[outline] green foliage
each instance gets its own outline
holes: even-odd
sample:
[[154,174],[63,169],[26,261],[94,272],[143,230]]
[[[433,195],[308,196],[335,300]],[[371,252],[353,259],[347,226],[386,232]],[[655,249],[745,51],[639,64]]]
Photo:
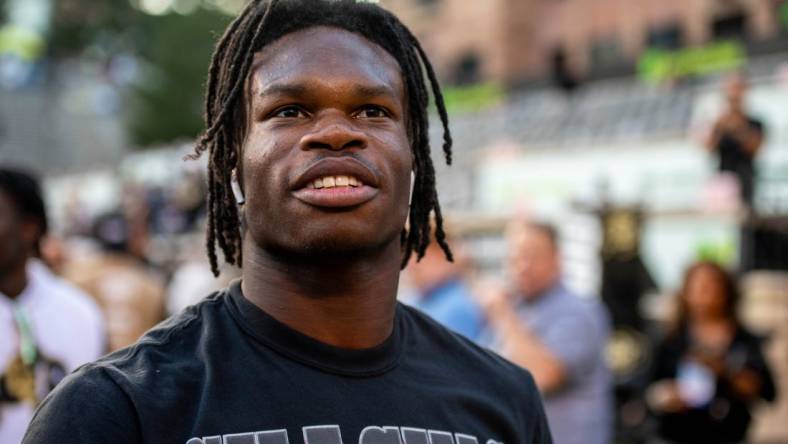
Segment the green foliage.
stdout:
[[99,47],[108,52],[115,52],[132,48],[136,44],[135,40],[137,36],[134,32],[142,16],[140,12],[132,8],[128,0],[59,0],[54,2],[54,9],[51,38],[49,40],[50,50],[55,57],[80,54],[87,49]]
[[732,240],[727,240],[725,241],[719,241],[715,242],[707,241],[699,243],[696,248],[696,259],[699,261],[707,261],[716,263],[725,266],[730,266],[736,261],[736,243]]
[[203,128],[202,112],[203,108],[204,82],[215,42],[231,18],[213,10],[200,9],[188,16],[173,14],[161,16],[146,16],[142,22],[141,31],[145,36],[144,43],[138,48],[140,56],[144,63],[143,74],[133,87],[131,93],[128,127],[132,141],[137,145],[144,146],[168,142],[182,138],[195,138]]
[[638,62],[638,69],[641,79],[652,82],[661,82],[690,76],[701,75],[737,68],[743,65],[746,61],[746,54],[743,45],[736,41],[723,41],[710,44],[702,47],[681,49],[674,51],[670,51],[658,49],[650,49],[645,52]]
[[477,111],[501,102],[505,98],[505,93],[503,88],[496,84],[489,83],[460,87],[449,87],[443,89],[443,93],[446,107],[449,112],[468,112]]
[[779,6],[778,14],[779,18],[779,22],[781,25],[782,29],[788,29],[788,1],[783,1]]

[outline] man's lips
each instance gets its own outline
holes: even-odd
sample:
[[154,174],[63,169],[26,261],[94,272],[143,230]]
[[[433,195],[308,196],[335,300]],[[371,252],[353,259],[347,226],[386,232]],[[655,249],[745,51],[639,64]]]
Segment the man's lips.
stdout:
[[317,179],[324,177],[331,176],[335,177],[340,176],[354,177],[360,181],[365,185],[375,188],[379,188],[379,179],[376,173],[369,167],[353,157],[333,157],[329,158],[324,158],[312,164],[299,174],[293,182],[291,190],[295,191],[306,187]]
[[357,206],[370,200],[378,194],[379,179],[376,173],[369,167],[353,157],[333,157],[322,159],[309,166],[305,171],[298,175],[291,189],[294,196],[303,202],[313,206],[332,208],[337,208]]
[[360,205],[372,199],[378,194],[379,190],[375,188],[365,185],[355,187],[345,186],[340,187],[316,189],[314,188],[303,188],[293,192],[294,197],[303,202],[313,206],[329,208],[342,208]]

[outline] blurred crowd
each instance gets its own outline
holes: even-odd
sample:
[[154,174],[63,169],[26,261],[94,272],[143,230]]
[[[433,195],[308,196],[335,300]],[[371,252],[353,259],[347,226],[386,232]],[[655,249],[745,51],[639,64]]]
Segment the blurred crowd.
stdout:
[[[630,279],[642,273],[640,259],[605,253],[601,296],[580,294],[566,283],[562,270],[561,234],[557,228],[540,220],[517,218],[508,222],[504,232],[507,250],[500,277],[479,276],[461,236],[450,239],[457,260],[448,263],[437,245],[430,246],[421,262],[411,264],[403,275],[403,298],[462,335],[493,350],[530,371],[543,396],[547,419],[563,427],[552,429],[556,443],[662,442],[744,442],[754,410],[762,402],[776,399],[776,383],[762,349],[762,339],[745,327],[738,314],[739,284],[733,271],[710,261],[698,261],[688,267],[671,316],[658,322],[643,319],[625,298],[636,299],[652,283]],[[0,443],[18,442],[37,404],[63,378],[81,364],[132,344],[149,328],[239,276],[238,269],[224,268],[220,279],[214,279],[203,254],[205,179],[199,174],[188,174],[168,187],[125,185],[118,207],[90,216],[77,197],[67,202],[61,231],[51,234],[43,195],[35,174],[2,165],[0,172],[0,339],[0,363],[5,363],[0,382]],[[737,76],[727,86],[729,108],[712,130],[706,147],[719,158],[719,169],[734,175],[745,207],[752,199],[753,162],[765,131],[760,123],[748,117],[740,104],[747,84]]]
[[[697,443],[745,442],[753,411],[761,401],[772,402],[776,395],[775,382],[761,348],[762,339],[744,326],[738,315],[739,288],[733,274],[715,262],[699,261],[687,267],[682,287],[675,296],[675,309],[670,317],[659,323],[642,322],[637,330],[610,315],[611,309],[598,298],[573,292],[562,278],[558,233],[551,225],[527,220],[514,220],[507,225],[507,278],[501,282],[474,276],[462,263],[446,264],[437,249],[428,252],[424,259],[407,270],[408,283],[415,289],[412,303],[456,331],[490,348],[530,370],[542,394],[549,423],[563,425],[552,430],[556,443],[663,442]],[[636,365],[626,364],[632,354],[643,354]]]

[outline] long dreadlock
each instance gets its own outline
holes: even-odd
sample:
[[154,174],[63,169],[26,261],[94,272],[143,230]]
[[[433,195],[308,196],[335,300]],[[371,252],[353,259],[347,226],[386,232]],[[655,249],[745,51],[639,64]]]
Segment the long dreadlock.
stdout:
[[397,60],[403,73],[408,99],[408,134],[414,159],[415,178],[409,216],[409,226],[403,229],[401,236],[403,249],[402,268],[406,266],[415,251],[418,260],[423,256],[431,238],[430,214],[434,213],[435,238],[449,260],[453,260],[443,227],[443,220],[436,189],[435,172],[430,155],[428,109],[430,96],[426,86],[424,71],[431,87],[436,107],[443,126],[443,151],[447,164],[451,164],[452,139],[448,126],[448,117],[440,87],[432,66],[417,39],[393,14],[374,4],[352,0],[252,0],[228,27],[216,46],[208,72],[205,108],[206,130],[198,140],[193,157],[198,157],[207,150],[209,154],[207,251],[213,273],[218,276],[217,243],[228,263],[241,264],[242,236],[238,209],[231,188],[232,172],[239,164],[239,153],[246,131],[245,88],[254,54],[273,41],[289,33],[315,26],[333,26],[359,34],[382,47]]

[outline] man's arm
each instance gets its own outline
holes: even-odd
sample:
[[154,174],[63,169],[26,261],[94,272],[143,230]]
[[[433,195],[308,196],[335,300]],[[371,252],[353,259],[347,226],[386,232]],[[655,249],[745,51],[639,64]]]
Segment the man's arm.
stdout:
[[749,154],[750,158],[754,158],[759,151],[763,143],[763,126],[759,123],[750,123],[741,131],[741,140],[740,140],[745,151]]
[[23,444],[138,444],[142,442],[137,414],[129,398],[101,367],[87,366],[68,377],[56,387],[38,408],[23,440]]
[[502,306],[488,311],[491,322],[502,338],[502,352],[510,360],[516,364],[528,369],[531,373],[537,386],[542,393],[546,393],[559,389],[565,382],[567,373],[564,365],[551,350],[522,323],[509,305]]

